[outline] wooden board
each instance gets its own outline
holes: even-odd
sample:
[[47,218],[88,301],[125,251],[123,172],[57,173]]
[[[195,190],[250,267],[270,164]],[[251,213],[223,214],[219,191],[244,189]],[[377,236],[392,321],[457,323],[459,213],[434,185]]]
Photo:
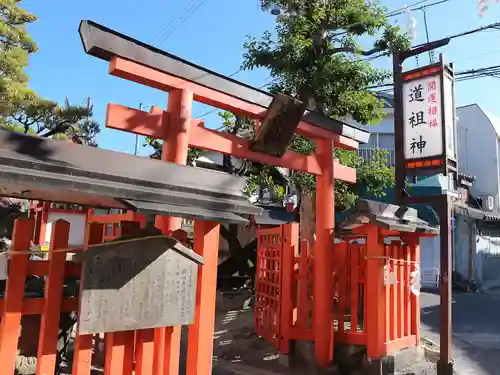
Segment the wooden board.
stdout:
[[168,237],[158,237],[122,242],[113,242],[92,248],[80,256],[83,261],[83,287],[79,317],[80,321],[80,334],[122,331],[191,324],[194,318],[198,264],[202,263],[202,258],[172,238]]

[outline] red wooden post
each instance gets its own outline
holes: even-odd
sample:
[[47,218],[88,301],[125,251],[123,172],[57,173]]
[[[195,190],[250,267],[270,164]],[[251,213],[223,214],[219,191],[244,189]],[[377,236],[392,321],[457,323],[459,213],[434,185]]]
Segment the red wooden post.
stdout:
[[326,139],[318,139],[316,143],[317,157],[322,173],[316,177],[316,241],[314,249],[314,330],[316,359],[319,366],[327,366],[333,359],[333,311],[332,256],[334,221],[334,178],[333,141]]
[[144,329],[136,331],[136,347],[135,352],[136,358],[135,375],[155,375],[158,373],[153,371],[154,347],[154,329]]
[[45,303],[41,316],[40,332],[36,373],[38,375],[50,374],[54,373],[56,363],[59,326],[66,258],[66,252],[57,252],[57,250],[64,249],[68,247],[70,224],[63,220],[58,220],[53,223],[48,260],[49,260],[48,275],[46,279],[44,295]]
[[[128,375],[132,375],[134,365],[135,331],[125,331],[119,332],[107,333],[105,339],[106,354],[105,363],[105,375],[111,375],[119,374]],[[140,227],[140,223],[133,221],[122,221],[120,224],[120,235],[126,235],[136,232]]]
[[[182,165],[186,165],[189,145],[189,126],[192,119],[192,108],[193,94],[190,90],[184,89],[177,89],[169,92],[168,105],[168,110],[169,116],[164,116],[165,123],[162,124],[163,137],[162,160],[169,162],[174,162]],[[163,367],[163,375],[177,375],[179,370],[181,327],[172,327],[172,329],[157,328],[154,335],[155,345],[154,362],[155,374],[160,372]],[[157,216],[156,221],[156,225],[164,234],[168,234],[174,230],[180,228],[182,224],[182,219],[178,218],[163,216]],[[166,122],[168,119],[168,128]]]
[[[135,340],[135,360],[136,358],[135,371],[135,375],[155,375],[159,373],[158,369],[154,368],[154,350],[155,346],[154,339],[154,329],[144,329],[142,330],[135,331],[135,337],[133,337],[133,331],[125,333],[129,336],[130,347],[134,348],[134,338]],[[142,219],[131,221],[122,221],[122,235],[132,233],[145,226],[145,217],[141,215]],[[132,218],[136,220],[136,215],[132,214]]]
[[309,274],[309,263],[308,265],[309,257],[309,244],[307,240],[301,240],[301,250],[299,268],[299,291],[298,314],[298,324],[301,329],[305,330],[308,326],[309,301],[310,295],[308,286],[310,277]]
[[[397,318],[398,314],[397,297],[397,286],[398,285],[394,284],[389,285],[390,291],[390,305],[391,307],[390,312],[386,312],[386,314],[389,318],[389,322],[391,331],[391,335],[390,340],[394,340],[397,339]],[[390,272],[395,273],[398,266],[397,262],[393,260],[397,258],[397,244],[393,241],[388,247],[389,251],[387,252],[387,256],[391,258],[388,264],[390,265]]]
[[405,267],[405,294],[404,292],[405,298],[405,336],[411,336],[411,300],[410,279],[410,275],[412,266],[411,265],[411,252],[412,247],[407,245],[404,247],[405,251],[405,256],[404,258],[406,262]]
[[[1,321],[0,324],[0,375],[11,375],[14,373],[17,348],[20,331],[26,275],[28,267],[28,254],[11,256],[8,279],[6,285],[3,308],[0,312]],[[11,252],[24,252],[30,250],[30,241],[34,226],[34,219],[16,219],[14,227]]]
[[370,312],[364,316],[367,320],[365,325],[367,337],[367,354],[369,358],[378,358],[383,354],[384,350],[385,336],[384,332],[385,320],[385,299],[383,273],[384,262],[376,258],[384,255],[384,244],[379,241],[379,229],[374,225],[366,225],[366,232],[367,236],[366,247],[367,264],[366,267],[366,299],[367,303],[365,309]]
[[204,265],[198,267],[195,320],[193,325],[189,326],[187,356],[186,374],[193,375],[210,375],[212,371],[213,341],[213,336],[215,321],[216,297],[217,271],[218,259],[220,224],[206,221],[196,220],[194,227],[194,249],[196,253],[204,257]]
[[[385,297],[385,315],[384,319],[385,335],[385,342],[390,341],[392,336],[392,326],[390,320],[390,315],[392,310],[391,297],[391,285],[387,284],[388,285],[384,285]],[[384,256],[390,257],[390,245],[384,245]],[[383,266],[387,266],[388,262],[383,262]]]
[[350,285],[350,295],[351,317],[351,333],[357,333],[358,325],[359,296],[359,272],[358,274],[359,266],[359,262],[360,246],[356,244],[351,246],[349,267],[351,276]]
[[[79,318],[77,324],[77,332],[75,344],[74,354],[72,375],[90,375],[93,349],[93,334],[81,335],[79,333]],[[88,246],[102,243],[103,233],[103,224],[97,223],[91,223],[87,226],[84,251],[86,250]],[[79,296],[81,299],[83,283],[83,271],[80,278],[80,291]]]
[[406,267],[404,261],[404,248],[401,242],[402,241],[398,241],[397,251],[398,266],[397,278],[399,282],[397,286],[398,288],[398,298],[397,302],[398,308],[398,338],[402,338],[405,337],[405,330],[404,326],[405,322],[404,318],[405,314],[405,308],[407,296],[405,296],[405,285],[406,283],[404,275],[404,271]]
[[133,371],[133,366],[134,346],[129,344],[134,341],[134,331],[129,331],[125,332],[107,333],[105,336],[105,346],[106,350],[105,355],[105,375],[132,375]]
[[[417,344],[420,343],[420,297],[415,295],[411,294],[411,334],[416,336],[416,340]],[[410,234],[406,240],[410,248],[411,254],[411,261],[413,262],[412,269],[415,269],[416,264],[420,264],[420,248],[419,239],[416,234]]]
[[280,294],[280,317],[279,321],[280,327],[280,332],[281,336],[279,349],[281,353],[286,354],[289,352],[290,331],[292,326],[292,317],[293,311],[292,298],[293,266],[295,250],[297,249],[298,245],[299,228],[298,223],[283,224],[282,240],[283,242],[281,258],[281,281],[280,290],[282,291]]

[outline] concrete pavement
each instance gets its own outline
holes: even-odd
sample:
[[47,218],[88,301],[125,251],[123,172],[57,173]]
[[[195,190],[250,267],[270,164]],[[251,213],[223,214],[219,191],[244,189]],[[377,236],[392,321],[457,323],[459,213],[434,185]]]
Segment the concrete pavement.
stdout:
[[[453,295],[453,354],[457,375],[500,375],[500,293],[480,294],[472,294],[456,292]],[[422,336],[427,337],[439,345],[439,295],[432,293],[421,293],[421,308]]]

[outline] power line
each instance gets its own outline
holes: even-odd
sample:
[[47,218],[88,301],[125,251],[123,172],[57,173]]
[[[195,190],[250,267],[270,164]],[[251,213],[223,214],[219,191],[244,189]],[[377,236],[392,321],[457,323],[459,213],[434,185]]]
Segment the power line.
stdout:
[[[500,78],[500,65],[495,65],[486,67],[483,68],[471,69],[460,71],[455,73],[455,82],[458,82],[475,79],[489,77]],[[394,83],[387,83],[366,88],[368,89],[377,89],[379,88],[382,89],[375,92],[380,93],[391,91]]]
[[[383,16],[387,18],[394,17],[405,13],[408,9],[412,11],[427,8],[445,3],[453,0],[440,0],[430,4],[420,5],[427,2],[430,0],[420,0],[408,6],[403,7],[387,13]],[[351,28],[355,26],[361,26],[369,21],[360,21],[346,26],[343,28],[347,29]],[[333,34],[332,37],[335,37],[347,34],[349,31],[344,31]]]
[[205,0],[194,0],[186,7],[180,17],[178,17],[179,22],[175,26],[171,26],[175,23],[171,22],[169,27],[167,27],[163,32],[163,36],[161,36],[159,42],[158,40],[157,46],[160,46],[162,44],[180,27],[204,4]]
[[[465,36],[471,35],[476,33],[479,32],[494,28],[496,29],[500,28],[500,22],[498,22],[489,25],[467,31],[452,35],[441,39],[454,39]],[[392,87],[394,83],[386,83],[388,84],[383,84],[371,86],[366,88],[367,90],[372,89],[383,88]],[[414,47],[412,48],[416,48],[424,45],[426,44],[422,44]],[[462,72],[454,74],[457,75],[462,73],[464,72]],[[487,75],[491,75],[492,74],[487,74]],[[492,68],[494,67],[489,67]]]
[[[410,7],[403,8],[390,12],[385,15],[387,18],[396,16],[405,13],[407,9],[413,11],[422,10],[424,13],[424,19],[426,18],[425,11],[428,8],[448,2],[453,0],[440,0],[433,3],[418,6],[416,6],[429,0],[425,0],[424,1],[420,1],[409,6]],[[365,59],[362,59],[362,61],[372,61],[381,57],[387,56],[387,52],[380,52],[380,53],[370,56]],[[358,24],[362,24],[364,22],[359,22],[354,24],[346,27],[348,28],[354,25]],[[426,33],[428,37],[427,22],[425,22]],[[348,33],[345,31],[335,35],[342,35]]]
[[193,4],[197,2],[199,0],[191,0],[191,2],[186,5],[181,12],[181,15],[172,17],[168,23],[161,29],[156,38],[156,42],[154,44],[156,45],[161,39],[165,33],[171,29],[176,20],[177,19],[181,18],[193,5]]
[[458,62],[467,61],[473,59],[477,59],[478,57],[482,57],[494,54],[500,53],[500,49],[496,49],[496,50],[486,52],[478,54],[477,54],[467,57],[454,60],[454,62]]

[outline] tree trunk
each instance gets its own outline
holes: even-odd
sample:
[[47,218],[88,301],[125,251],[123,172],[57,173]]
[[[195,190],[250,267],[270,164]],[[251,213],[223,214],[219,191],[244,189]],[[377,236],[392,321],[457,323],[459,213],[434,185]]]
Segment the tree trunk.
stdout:
[[301,193],[300,204],[300,232],[301,240],[307,240],[309,243],[309,250],[312,255],[314,247],[314,239],[316,218],[315,211],[315,193],[310,193]]

